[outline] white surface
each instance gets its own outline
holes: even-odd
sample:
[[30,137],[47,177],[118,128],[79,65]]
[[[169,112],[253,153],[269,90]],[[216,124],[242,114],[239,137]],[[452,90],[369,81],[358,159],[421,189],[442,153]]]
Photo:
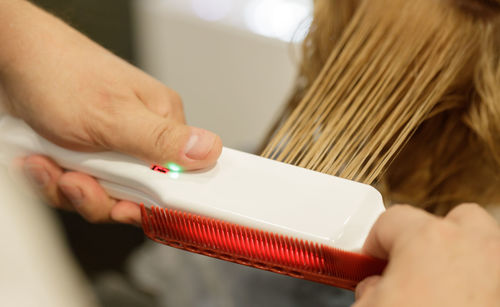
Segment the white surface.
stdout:
[[[0,306],[43,307],[92,307],[97,306],[97,301],[93,294],[90,286],[83,276],[67,248],[62,235],[63,230],[56,226],[56,221],[46,206],[42,204],[28,193],[29,188],[19,181],[14,182],[12,177],[7,175],[7,170],[0,164],[0,302]],[[0,152],[5,153],[7,148],[0,146]]]
[[133,158],[121,154],[109,152],[101,153],[80,153],[63,149],[40,137],[21,121],[8,117],[0,118],[0,146],[19,149],[15,155],[30,153],[45,154],[53,158],[57,163],[66,168],[84,172],[110,183],[104,185],[112,196],[152,205],[154,203],[161,206],[201,215],[249,227],[328,245],[346,250],[356,251],[360,249],[371,227],[384,208],[380,194],[370,186],[308,170],[241,152],[225,148],[215,167],[206,171],[165,174],[150,170],[149,166]]
[[[226,146],[250,152],[255,152],[269,129],[290,92],[295,78],[298,54],[294,55],[292,44],[279,39],[266,37],[256,33],[257,23],[246,20],[261,19],[259,29],[276,29],[268,36],[276,36],[278,32],[297,28],[302,21],[301,12],[297,13],[297,7],[304,6],[306,14],[311,2],[307,0],[267,0],[263,1],[227,0],[136,0],[134,14],[136,44],[140,66],[171,88],[179,92],[183,98],[187,118],[189,124],[212,130],[220,135]],[[275,5],[276,15],[260,16],[263,6]],[[288,28],[280,30],[278,26],[264,25],[277,20],[289,24]],[[287,7],[289,10],[277,10],[276,7]],[[218,1],[219,6],[207,5]],[[206,20],[208,15],[212,16],[212,21]]]

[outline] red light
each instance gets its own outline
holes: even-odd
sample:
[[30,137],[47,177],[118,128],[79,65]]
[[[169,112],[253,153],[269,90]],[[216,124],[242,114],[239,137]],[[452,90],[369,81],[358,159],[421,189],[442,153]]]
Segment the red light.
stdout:
[[167,173],[169,172],[169,169],[166,168],[159,165],[154,164],[152,165],[151,166],[151,170],[166,174]]

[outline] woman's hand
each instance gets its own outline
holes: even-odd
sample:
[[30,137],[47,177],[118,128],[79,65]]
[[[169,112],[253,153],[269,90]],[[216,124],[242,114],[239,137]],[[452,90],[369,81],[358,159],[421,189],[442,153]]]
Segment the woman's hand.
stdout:
[[455,208],[444,218],[435,217],[421,210],[406,206],[395,206],[383,214],[375,224],[364,246],[365,253],[379,258],[388,259],[389,263],[382,276],[370,277],[359,284],[356,290],[357,300],[354,307],[373,306],[423,306],[430,307],[434,306],[473,307],[499,306],[500,298],[500,226],[485,210],[474,204],[464,204]]
[[[222,147],[220,138],[211,132],[186,125],[181,100],[177,93],[114,55],[60,21],[25,1],[14,0],[0,1],[0,38],[2,42],[0,53],[0,79],[2,88],[0,92],[8,110],[14,115],[23,119],[41,135],[60,146],[79,151],[96,151],[111,150],[126,153],[152,163],[174,162],[186,169],[198,169],[213,165],[220,154]],[[135,204],[110,198],[92,177],[81,173],[66,172],[47,157],[33,156],[25,159],[24,168],[26,172],[56,207],[74,209],[91,222],[115,221],[129,223],[140,223],[140,212]]]

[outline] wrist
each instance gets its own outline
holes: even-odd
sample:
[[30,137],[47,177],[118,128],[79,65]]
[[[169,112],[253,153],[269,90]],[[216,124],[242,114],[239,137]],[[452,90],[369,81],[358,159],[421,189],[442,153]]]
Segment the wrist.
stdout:
[[[24,63],[33,58],[39,53],[39,49],[44,46],[50,46],[52,38],[58,35],[56,30],[58,24],[64,25],[63,23],[49,14],[29,2],[25,0],[0,0],[0,40],[1,44],[0,53],[0,78],[4,79],[9,72],[11,68]],[[36,63],[31,64],[36,65]]]
[[5,67],[16,52],[19,36],[20,28],[22,24],[21,21],[26,13],[26,6],[31,5],[23,0],[0,0],[0,42],[2,42],[2,48],[0,48],[0,74],[4,71]]

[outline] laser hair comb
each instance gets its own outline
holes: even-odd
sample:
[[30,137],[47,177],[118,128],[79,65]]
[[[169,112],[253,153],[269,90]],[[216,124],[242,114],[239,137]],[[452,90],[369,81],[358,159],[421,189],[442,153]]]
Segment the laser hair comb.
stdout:
[[359,253],[371,227],[384,208],[380,193],[370,186],[271,160],[225,147],[216,165],[210,169],[198,171],[183,172],[157,165],[151,165],[129,156],[114,152],[86,153],[71,151],[55,145],[41,137],[23,122],[5,115],[0,120],[0,140],[3,162],[30,154],[47,155],[64,168],[93,175],[111,196],[142,204],[142,224],[145,234],[152,240],[181,249],[278,273],[353,290],[357,283],[368,276],[381,273],[386,262]]

